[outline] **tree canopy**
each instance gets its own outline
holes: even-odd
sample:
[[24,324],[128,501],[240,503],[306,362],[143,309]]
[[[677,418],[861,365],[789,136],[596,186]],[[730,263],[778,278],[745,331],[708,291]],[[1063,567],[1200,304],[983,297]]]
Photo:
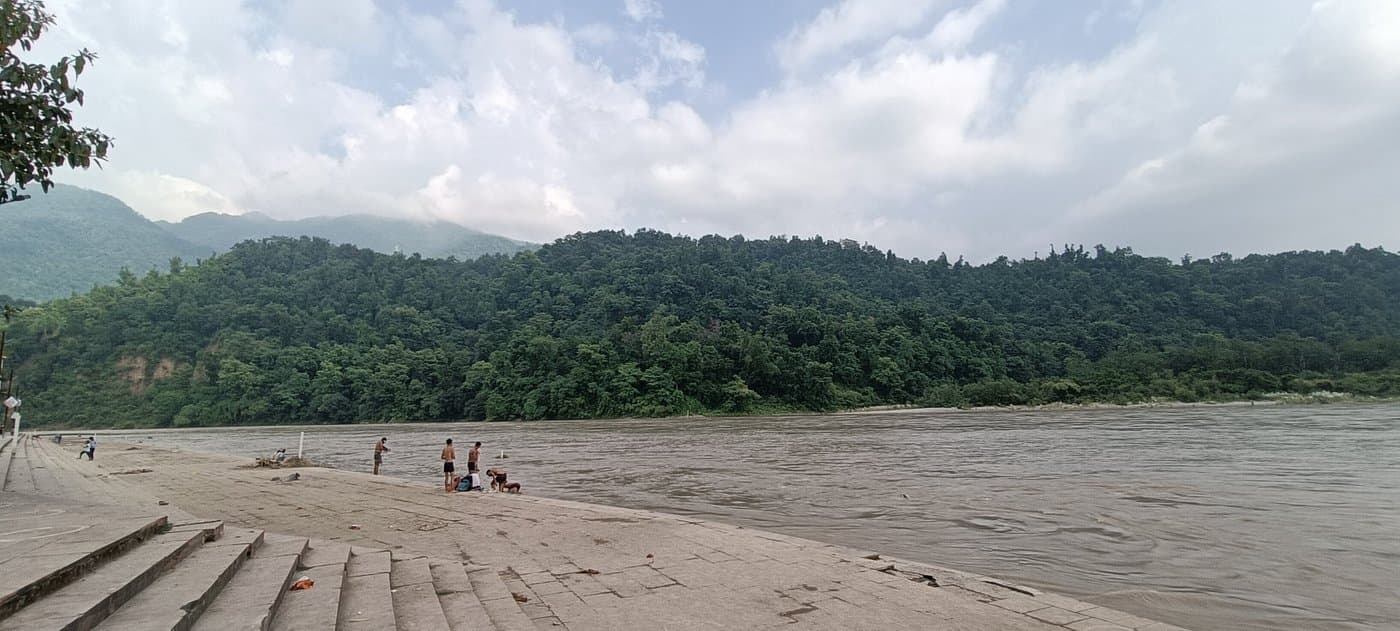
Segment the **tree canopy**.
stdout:
[[887,404],[966,405],[1247,399],[1275,392],[1338,391],[1370,396],[1400,394],[1400,256],[1378,249],[1215,257],[1177,263],[1120,249],[1067,247],[1044,258],[987,263],[907,260],[854,242],[807,239],[685,238],[647,231],[575,234],[535,251],[466,262],[377,253],[315,239],[250,241],[194,267],[173,263],[168,273],[125,274],[116,285],[27,309],[10,325],[10,338],[29,419],[43,424],[172,426],[397,420],[580,418],[838,409]]
[[55,168],[66,166],[87,168],[104,160],[113,140],[98,130],[74,125],[72,108],[83,105],[84,92],[76,86],[77,79],[97,57],[86,48],[48,65],[24,61],[20,54],[30,52],[42,33],[55,22],[40,0],[0,0],[0,204],[20,200],[19,190],[36,181],[45,192],[53,186],[52,175]]

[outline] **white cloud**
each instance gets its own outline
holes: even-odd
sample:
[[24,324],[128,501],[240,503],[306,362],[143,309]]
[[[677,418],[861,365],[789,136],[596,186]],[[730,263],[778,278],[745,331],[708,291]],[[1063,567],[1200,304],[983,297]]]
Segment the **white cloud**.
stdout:
[[798,71],[843,52],[856,45],[872,43],[915,28],[926,21],[940,7],[946,5],[946,0],[842,0],[838,4],[824,9],[811,21],[795,28],[777,44],[776,51],[780,64],[789,71]]
[[578,42],[590,46],[600,46],[615,43],[618,39],[618,34],[610,25],[599,23],[590,23],[572,32],[572,38]]
[[[1150,227],[1166,222],[1220,236],[1205,241],[1215,248],[1259,248],[1340,246],[1378,236],[1400,234],[1393,192],[1382,174],[1400,168],[1394,147],[1400,133],[1400,8],[1392,2],[1318,2],[1291,46],[1270,63],[1259,66],[1239,84],[1224,111],[1200,123],[1181,145],[1139,162],[1108,187],[1079,204],[1067,220],[1102,232],[1106,227],[1131,239],[1128,222]],[[1334,221],[1317,221],[1324,213]]]
[[[293,17],[315,3],[262,8],[233,0],[200,2],[65,0],[53,2],[60,27],[43,41],[49,53],[89,46],[102,56],[82,81],[89,99],[79,118],[118,137],[109,165],[64,179],[115,193],[149,216],[173,218],[204,210],[259,211],[282,217],[364,212],[447,219],[516,237],[545,241],[575,230],[646,226],[694,233],[811,234],[870,241],[910,256],[1028,254],[1053,242],[1129,244],[1152,253],[1342,245],[1355,240],[1400,238],[1394,179],[1400,135],[1400,5],[1384,2],[1157,3],[1138,16],[1099,21],[1098,30],[1127,19],[1135,26],[1103,53],[1041,57],[1018,41],[985,41],[988,23],[1027,8],[997,0],[983,0],[941,12],[937,1],[838,3],[789,33],[777,47],[787,73],[772,85],[702,116],[690,102],[711,91],[705,48],[661,27],[647,3],[636,22],[577,26],[523,21],[486,0],[463,0],[449,14],[414,14],[385,3],[348,4],[345,33]],[[1329,220],[1313,227],[1321,208]]]
[[[651,61],[635,75],[622,77],[580,56],[568,31],[556,25],[526,24],[484,2],[466,2],[459,12],[430,23],[419,16],[407,25],[418,32],[454,34],[419,53],[438,75],[396,103],[348,83],[354,72],[338,49],[315,45],[293,33],[274,31],[254,46],[244,32],[216,30],[211,22],[191,18],[200,9],[185,5],[166,15],[178,37],[160,50],[145,50],[143,34],[110,19],[118,9],[74,1],[64,4],[66,23],[88,31],[52,45],[92,45],[103,57],[86,79],[90,104],[81,114],[119,139],[112,161],[105,170],[77,173],[72,182],[131,192],[134,172],[158,194],[131,194],[132,204],[150,216],[170,218],[205,210],[256,210],[283,217],[358,212],[442,217],[524,238],[548,240],[570,230],[615,223],[614,200],[623,191],[625,175],[642,169],[647,156],[665,154],[661,143],[705,133],[703,121],[684,105],[652,106],[649,93],[664,86],[703,84],[704,50],[668,32],[651,29],[643,52]],[[258,18],[239,9],[229,19],[253,24]],[[197,41],[220,53],[205,55]],[[206,195],[189,195],[180,191],[197,188]],[[196,33],[191,23],[210,27]]]
[[159,172],[126,170],[118,173],[108,181],[104,191],[120,199],[132,207],[148,209],[148,216],[152,219],[176,221],[190,215],[205,212],[239,213],[239,207],[222,194],[198,182]]
[[1005,0],[981,0],[970,7],[951,11],[942,18],[927,38],[936,49],[950,51],[961,50],[970,44],[984,25],[1005,7]]
[[660,19],[663,15],[662,9],[659,3],[655,0],[624,0],[624,13],[632,20],[638,22],[654,19]]

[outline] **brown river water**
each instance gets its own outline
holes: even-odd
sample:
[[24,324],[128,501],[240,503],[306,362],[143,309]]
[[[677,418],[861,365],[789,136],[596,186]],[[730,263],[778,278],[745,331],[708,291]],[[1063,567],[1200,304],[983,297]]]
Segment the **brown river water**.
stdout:
[[461,463],[472,440],[485,442],[485,467],[504,463],[526,493],[711,518],[1005,578],[1203,631],[1247,629],[1400,629],[1400,404],[1369,405],[1223,406],[1003,411],[896,411],[816,416],[498,423],[452,423],[103,432],[98,441],[129,441],[249,456],[269,455],[279,446],[296,453],[298,432],[306,430],[306,456],[336,468],[369,471],[372,444],[380,435],[390,438],[383,474],[440,484],[439,448],[448,436],[458,444]]

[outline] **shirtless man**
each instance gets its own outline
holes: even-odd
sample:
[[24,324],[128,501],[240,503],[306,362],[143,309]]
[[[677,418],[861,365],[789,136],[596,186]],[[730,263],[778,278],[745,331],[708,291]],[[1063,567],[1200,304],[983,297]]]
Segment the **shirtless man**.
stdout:
[[478,472],[478,463],[480,450],[482,443],[478,440],[469,451],[468,460],[468,472],[469,474]]
[[455,452],[452,439],[450,438],[446,440],[446,444],[441,453],[441,458],[443,462],[444,480],[444,487],[447,492],[451,492],[453,489],[452,477],[455,470]]
[[386,444],[387,440],[387,437],[381,437],[374,447],[373,460],[373,475],[378,475],[384,452],[390,451]]

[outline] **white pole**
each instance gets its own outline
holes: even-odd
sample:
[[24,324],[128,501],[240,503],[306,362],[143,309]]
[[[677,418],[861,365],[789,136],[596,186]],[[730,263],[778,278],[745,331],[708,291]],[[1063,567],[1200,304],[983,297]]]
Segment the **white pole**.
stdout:
[[305,433],[303,430],[300,435],[298,450],[298,459],[302,458],[303,451],[304,445]]

